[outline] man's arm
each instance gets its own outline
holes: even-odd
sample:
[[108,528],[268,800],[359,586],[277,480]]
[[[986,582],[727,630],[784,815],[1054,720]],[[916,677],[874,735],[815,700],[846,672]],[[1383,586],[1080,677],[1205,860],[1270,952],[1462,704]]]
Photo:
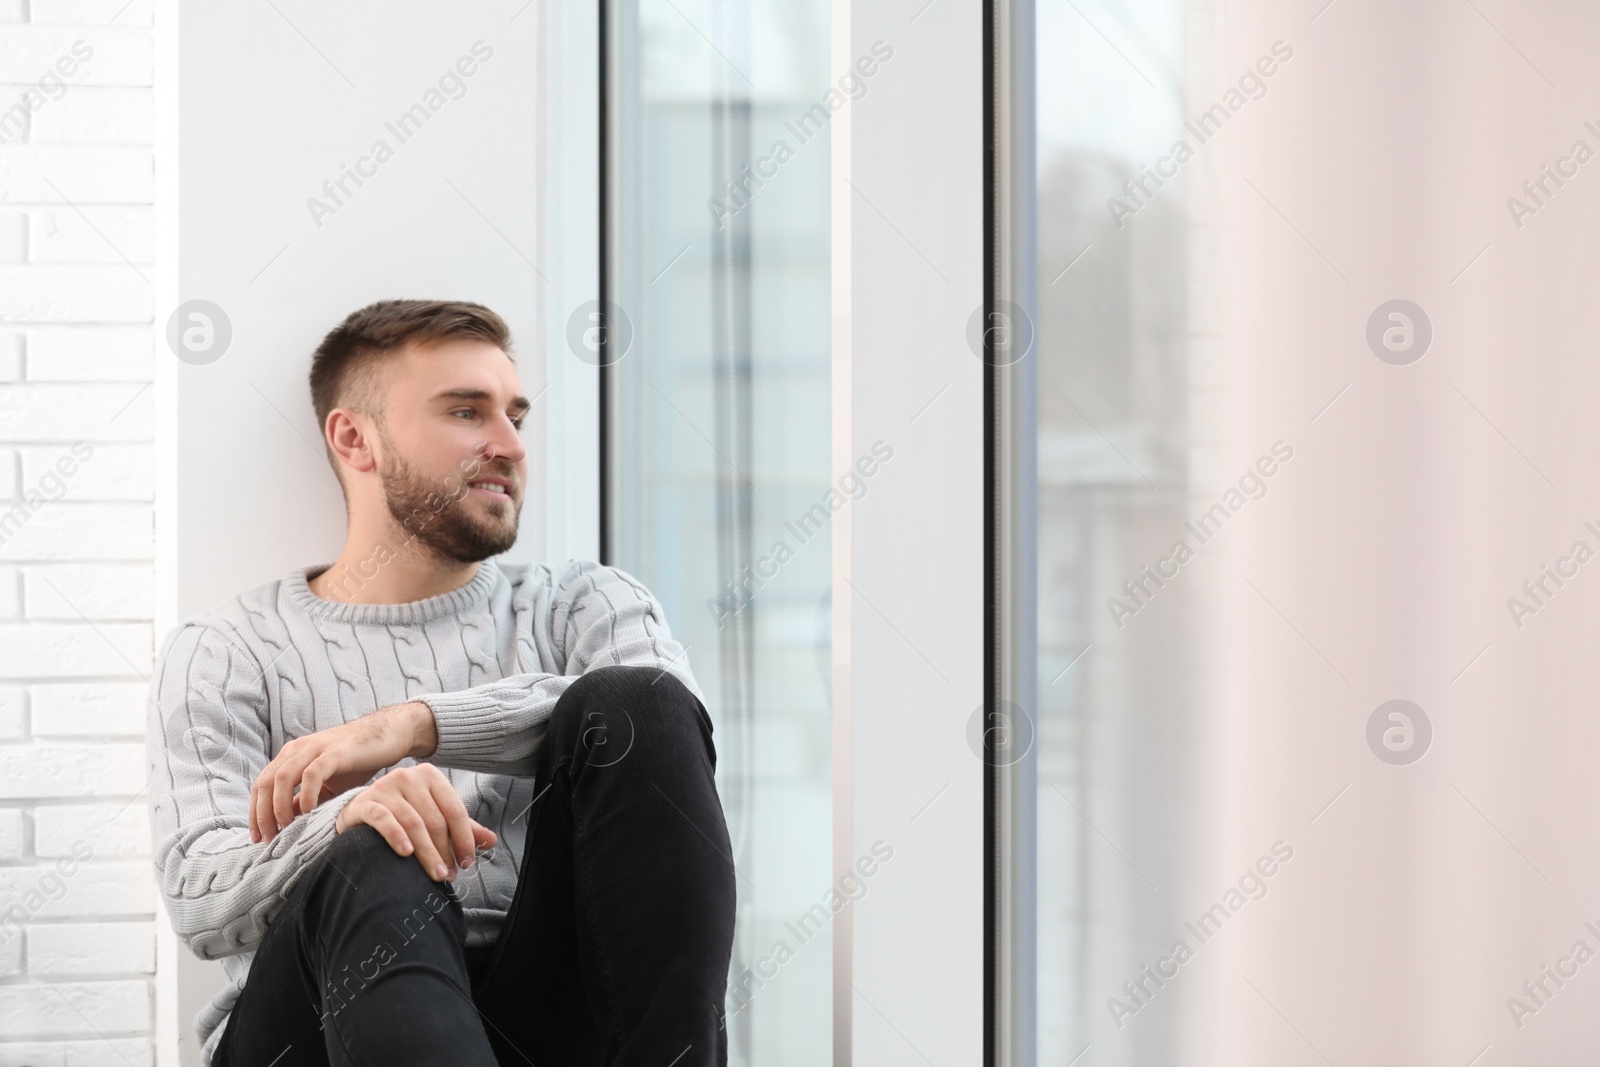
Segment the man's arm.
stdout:
[[272,842],[279,826],[293,826],[313,799],[336,792],[405,757],[439,766],[496,774],[531,776],[549,717],[559,697],[576,678],[592,668],[610,665],[645,665],[676,676],[703,703],[704,697],[688,667],[684,649],[671,636],[661,607],[641,583],[621,570],[586,561],[572,561],[552,588],[549,631],[520,636],[554,659],[556,671],[522,673],[451,693],[423,695],[404,703],[381,708],[357,720],[289,742],[256,777],[252,789],[250,831]]
[[688,666],[684,648],[672,637],[662,607],[640,582],[620,569],[588,561],[574,561],[555,579],[552,628],[558,665],[555,673],[526,672],[455,692],[419,696],[411,703],[426,705],[432,712],[432,732],[425,721],[417,722],[415,757],[442,766],[491,773],[531,775],[546,723],[559,697],[576,678],[593,668],[611,665],[649,665],[679,678],[702,703],[705,698]]
[[251,950],[262,941],[267,925],[302,872],[333,841],[338,813],[366,787],[353,788],[297,819],[269,842],[252,843],[249,828],[251,782],[269,761],[268,705],[260,664],[220,628],[192,621],[172,630],[163,645],[149,692],[147,741],[148,797],[157,881],[177,936],[202,959],[214,959]]

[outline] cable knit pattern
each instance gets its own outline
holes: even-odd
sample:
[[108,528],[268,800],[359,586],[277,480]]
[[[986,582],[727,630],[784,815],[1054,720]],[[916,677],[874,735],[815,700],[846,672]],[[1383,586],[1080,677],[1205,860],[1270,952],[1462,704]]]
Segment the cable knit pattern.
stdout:
[[536,795],[531,773],[554,703],[574,678],[595,667],[620,664],[655,666],[678,677],[703,702],[704,698],[654,596],[626,571],[576,559],[559,568],[485,560],[469,583],[449,593],[399,605],[352,604],[320,599],[307,586],[327,565],[297,569],[183,622],[168,634],[160,650],[148,702],[149,807],[158,884],[177,935],[199,958],[220,959],[230,982],[194,1020],[208,1064],[267,927],[305,869],[333,841],[338,811],[380,775],[297,818],[270,843],[249,841],[248,804],[252,781],[289,739],[343,724],[381,708],[418,699],[433,708],[439,744],[429,761],[445,771],[473,818],[496,832],[499,843],[456,880],[472,946],[494,943],[511,902],[525,841],[527,809]]

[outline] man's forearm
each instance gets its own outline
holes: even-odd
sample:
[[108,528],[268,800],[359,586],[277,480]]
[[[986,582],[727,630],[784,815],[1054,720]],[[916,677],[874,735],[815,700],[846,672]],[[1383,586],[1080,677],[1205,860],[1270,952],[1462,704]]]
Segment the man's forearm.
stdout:
[[436,726],[433,711],[427,704],[420,701],[412,701],[395,707],[407,725],[408,735],[412,740],[412,745],[408,754],[411,758],[422,759],[429,757],[437,751],[438,741]]

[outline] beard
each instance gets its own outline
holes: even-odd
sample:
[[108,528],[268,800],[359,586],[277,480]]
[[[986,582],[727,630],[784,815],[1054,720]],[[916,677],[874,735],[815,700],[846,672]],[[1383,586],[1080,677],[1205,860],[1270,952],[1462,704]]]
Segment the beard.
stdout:
[[[458,473],[453,475],[460,488],[452,495],[444,478],[423,474],[385,443],[386,463],[380,474],[387,508],[406,538],[439,558],[472,564],[510,550],[518,537],[519,509],[513,497],[488,503],[483,517],[469,498],[470,490]],[[515,470],[502,470],[481,464],[476,473],[501,475],[515,482]]]

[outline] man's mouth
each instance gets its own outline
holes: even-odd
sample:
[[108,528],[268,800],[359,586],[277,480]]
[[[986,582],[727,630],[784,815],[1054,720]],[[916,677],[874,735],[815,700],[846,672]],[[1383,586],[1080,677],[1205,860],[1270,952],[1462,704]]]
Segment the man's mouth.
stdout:
[[501,499],[510,499],[510,494],[507,486],[497,481],[477,481],[469,483],[470,488],[491,497]]

